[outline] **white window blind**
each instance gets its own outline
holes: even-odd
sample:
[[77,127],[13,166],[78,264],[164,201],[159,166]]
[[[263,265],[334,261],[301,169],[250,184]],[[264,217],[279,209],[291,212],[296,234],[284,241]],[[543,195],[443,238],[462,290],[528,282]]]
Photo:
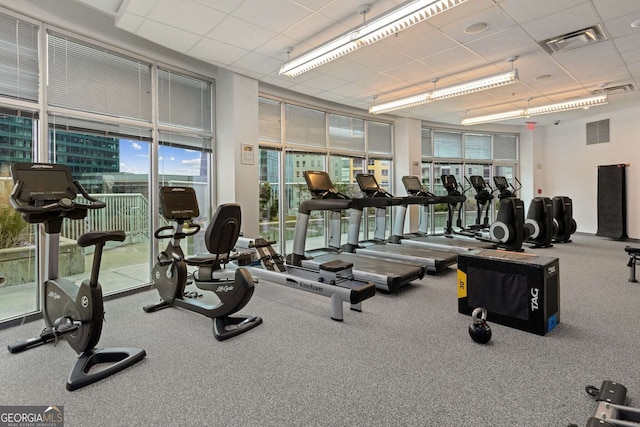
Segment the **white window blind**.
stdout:
[[259,129],[259,141],[281,143],[281,102],[259,97],[258,111]]
[[431,157],[433,154],[433,148],[431,134],[431,129],[425,128],[421,128],[421,155],[424,157]]
[[136,59],[111,52],[101,47],[94,46],[49,32],[48,37],[48,101],[50,105],[120,117],[151,121],[151,66]]
[[0,14],[0,96],[37,102],[39,95],[38,27],[12,17]]
[[465,134],[465,159],[491,159],[491,135],[483,134]]
[[369,121],[367,123],[367,152],[371,153],[388,154],[392,154],[393,145],[392,132],[392,124],[370,121]]
[[517,145],[518,141],[516,135],[495,135],[494,139],[493,156],[494,159],[503,160],[517,160],[518,153],[517,149]]
[[435,131],[433,143],[434,145],[434,157],[445,158],[462,158],[462,137],[461,133],[446,132],[440,131]]
[[159,122],[163,124],[200,130],[208,132],[212,131],[212,83],[207,81],[176,73],[168,70],[158,69]]
[[286,121],[285,130],[285,135],[287,144],[311,147],[326,147],[326,115],[324,112],[307,108],[287,104],[285,112]]
[[198,151],[212,151],[212,138],[202,136],[160,131],[159,133],[160,143],[164,145],[171,146],[194,149]]
[[364,120],[335,114],[329,114],[329,125],[330,147],[333,149],[361,152],[365,150],[364,125]]

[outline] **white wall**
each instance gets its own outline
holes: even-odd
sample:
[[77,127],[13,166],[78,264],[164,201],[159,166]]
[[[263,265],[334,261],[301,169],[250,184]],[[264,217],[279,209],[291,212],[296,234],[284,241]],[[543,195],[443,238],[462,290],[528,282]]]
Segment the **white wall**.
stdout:
[[[626,170],[627,196],[627,232],[630,238],[640,238],[640,193],[636,185],[640,180],[639,168],[640,164],[640,120],[640,106],[623,110],[586,116],[582,119],[545,127],[542,185],[546,196],[562,195],[571,197],[573,201],[573,214],[578,226],[578,231],[595,234],[597,230],[597,165],[629,164]],[[610,138],[611,142],[586,146],[586,123],[610,118]]]

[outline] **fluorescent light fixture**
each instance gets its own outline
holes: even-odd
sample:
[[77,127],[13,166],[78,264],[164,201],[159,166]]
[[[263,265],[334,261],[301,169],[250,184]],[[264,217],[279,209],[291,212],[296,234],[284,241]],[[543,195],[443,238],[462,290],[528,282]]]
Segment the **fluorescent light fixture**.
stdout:
[[501,113],[465,119],[460,123],[463,125],[472,125],[526,117],[557,112],[589,107],[594,106],[608,104],[608,97],[605,93],[595,96],[546,105],[538,107],[533,107]]
[[437,100],[463,95],[496,87],[507,85],[518,81],[518,76],[517,69],[513,69],[508,72],[464,83],[441,89],[437,89],[433,91],[372,106],[368,111],[373,114],[380,114],[400,109],[407,108]]
[[387,13],[344,34],[284,64],[281,68],[279,74],[291,77],[298,75],[337,58],[361,47],[378,41],[386,37],[397,33],[411,26],[424,21],[429,18],[467,1],[468,0],[414,0],[405,3],[393,9]]

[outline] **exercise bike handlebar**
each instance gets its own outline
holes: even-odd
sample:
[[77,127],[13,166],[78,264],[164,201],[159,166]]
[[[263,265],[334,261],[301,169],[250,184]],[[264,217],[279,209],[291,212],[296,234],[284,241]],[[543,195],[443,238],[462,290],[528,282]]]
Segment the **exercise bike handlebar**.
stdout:
[[[201,227],[199,224],[193,223],[192,222],[191,226],[194,230],[187,232],[174,232],[174,226],[170,225],[164,226],[157,229],[154,233],[154,237],[158,239],[177,238],[183,238],[189,236],[195,235],[200,231]],[[163,232],[171,229],[172,233],[163,233]]]

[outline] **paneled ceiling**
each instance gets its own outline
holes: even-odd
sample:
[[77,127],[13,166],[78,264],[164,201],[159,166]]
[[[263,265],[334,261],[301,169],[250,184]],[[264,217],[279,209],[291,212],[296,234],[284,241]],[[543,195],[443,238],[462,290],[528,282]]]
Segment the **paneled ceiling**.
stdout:
[[[458,124],[464,118],[569,100],[611,88],[632,85],[633,91],[609,90],[609,106],[592,107],[604,112],[640,104],[640,0],[471,0],[406,30],[293,78],[278,75],[283,63],[404,2],[397,0],[75,0],[83,5],[112,16],[116,27],[168,48],[263,82],[322,99],[367,110],[374,104],[499,73],[513,67],[507,58],[517,56],[513,66],[518,69],[520,81],[515,84],[397,111],[395,115],[448,124]],[[538,43],[544,40],[600,24],[607,39],[591,45],[551,54]],[[502,122],[506,124],[524,125],[526,121],[535,121],[542,125],[575,118],[586,112],[579,110]],[[359,6],[370,5],[367,15],[358,14]],[[289,47],[294,49],[289,55],[284,51]]]

